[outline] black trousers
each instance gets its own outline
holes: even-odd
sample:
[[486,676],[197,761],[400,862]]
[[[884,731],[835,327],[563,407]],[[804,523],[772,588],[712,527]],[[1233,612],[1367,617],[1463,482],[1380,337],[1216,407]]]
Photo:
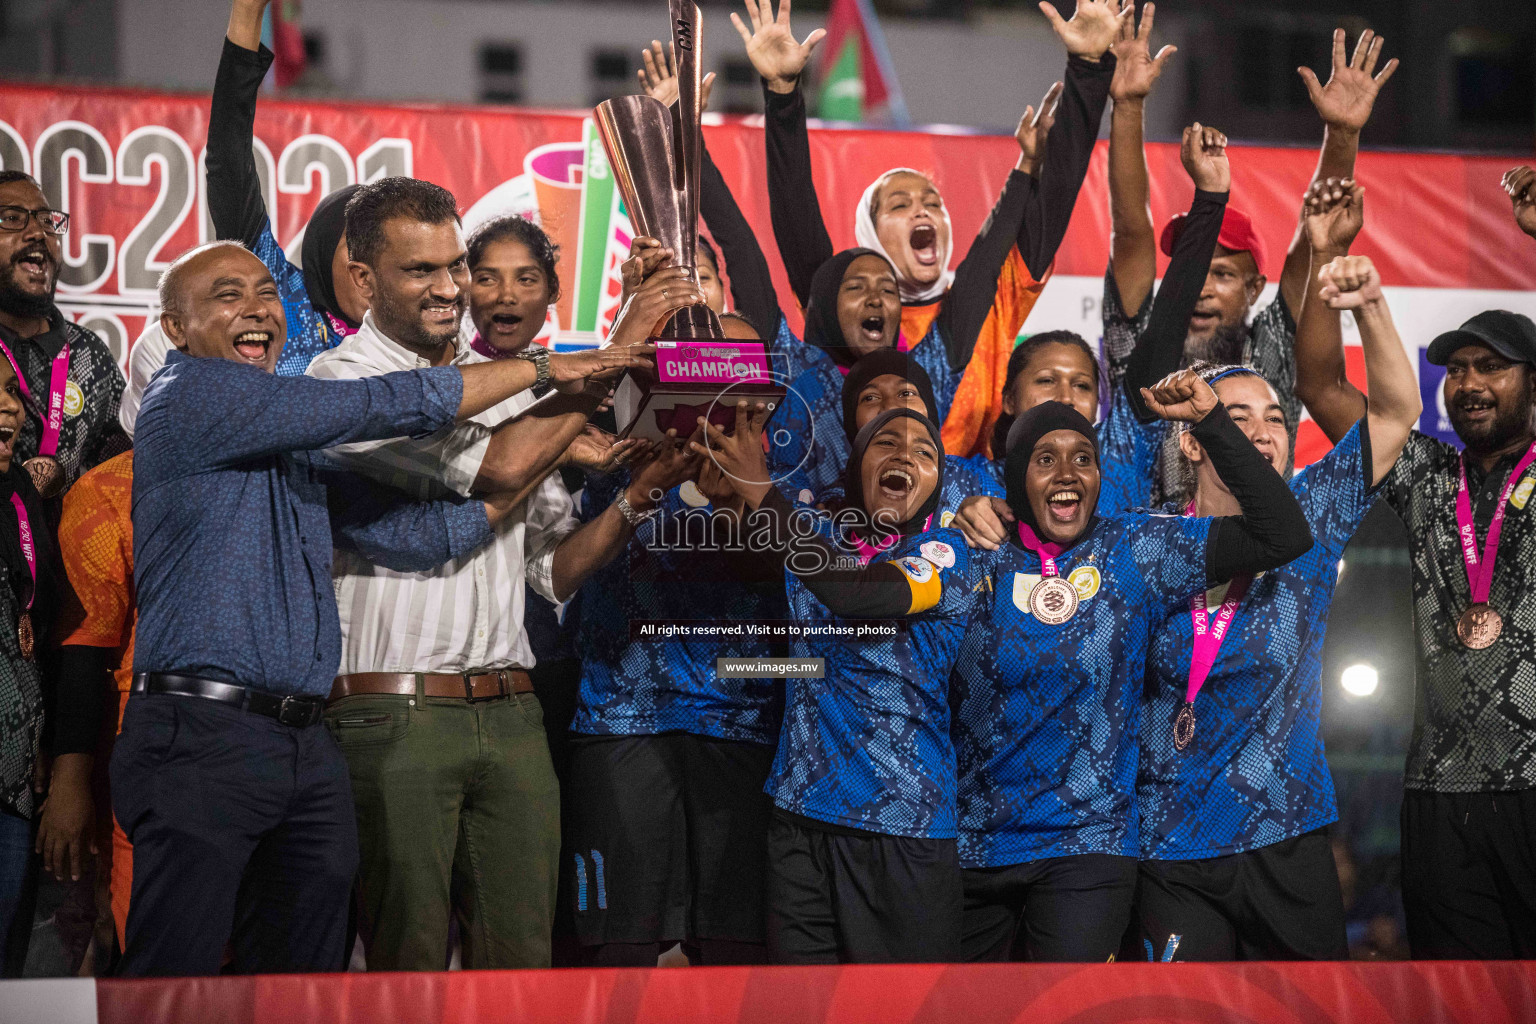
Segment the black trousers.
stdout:
[[1410,949],[1415,959],[1536,959],[1536,791],[1449,793],[1408,790],[1404,795],[1401,815],[1402,889]]
[[819,825],[775,809],[768,827],[768,900],[767,931],[770,962],[784,964],[953,962],[958,958],[962,897],[957,841],[901,837]]
[[1340,960],[1349,958],[1341,890],[1327,829],[1322,829],[1251,851],[1208,859],[1141,862],[1137,903],[1137,924],[1142,956],[1155,961]]
[[232,951],[231,969],[236,973],[333,972],[345,966],[348,908],[358,861],[356,822],[346,764],[330,733],[321,724],[299,729],[213,701],[172,695],[137,695],[129,700],[110,764],[113,809],[134,849],[133,878],[122,975],[208,975],[219,974],[227,945]]
[[1107,962],[1117,953],[1130,917],[1136,882],[1136,860],[1131,857],[1084,853],[997,868],[965,869],[964,874],[964,928],[962,952],[966,961]]

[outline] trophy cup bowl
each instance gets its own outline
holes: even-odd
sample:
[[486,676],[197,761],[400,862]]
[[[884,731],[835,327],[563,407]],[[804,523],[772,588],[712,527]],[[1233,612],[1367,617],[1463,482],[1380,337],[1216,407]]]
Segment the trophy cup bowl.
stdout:
[[[622,201],[638,235],[654,237],[673,253],[671,266],[682,268],[697,288],[697,249],[702,160],[702,101],[698,49],[702,26],[700,12],[692,0],[669,0],[680,99],[672,110],[647,95],[627,95],[600,103],[593,112]],[[655,370],[628,371],[615,392],[613,404],[619,435],[661,439],[672,429],[682,438],[693,434],[698,416],[729,430],[738,398],[767,402],[773,409],[786,393],[769,374],[766,345],[726,338],[718,316],[702,303],[674,310],[651,333],[658,350]]]

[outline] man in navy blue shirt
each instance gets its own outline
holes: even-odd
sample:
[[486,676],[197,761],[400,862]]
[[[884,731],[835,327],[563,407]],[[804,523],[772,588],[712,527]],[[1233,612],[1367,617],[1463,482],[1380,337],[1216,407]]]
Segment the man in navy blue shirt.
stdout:
[[343,965],[348,899],[358,860],[355,818],[345,762],[320,718],[340,657],[340,626],[330,575],[333,543],[400,571],[423,571],[468,553],[490,538],[490,527],[514,507],[500,498],[413,503],[394,491],[328,467],[313,452],[336,444],[434,432],[466,419],[536,384],[579,388],[593,371],[643,362],[641,349],[610,349],[554,373],[519,359],[408,371],[349,381],[275,377],[272,372],[287,336],[278,287],[259,259],[235,243],[216,243],[185,254],[166,271],[161,284],[161,326],[176,347],[145,393],[138,420],[133,510],[139,615],[134,685],[111,766],[115,813],[135,847],[135,869],[123,974],[217,974],[228,944],[237,973],[336,970]]

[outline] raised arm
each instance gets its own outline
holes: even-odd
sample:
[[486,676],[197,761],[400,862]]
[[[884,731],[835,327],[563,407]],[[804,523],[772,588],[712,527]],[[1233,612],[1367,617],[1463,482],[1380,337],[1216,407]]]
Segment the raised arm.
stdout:
[[1363,225],[1363,188],[1349,180],[1330,179],[1314,183],[1308,190],[1304,204],[1304,221],[1308,250],[1312,255],[1312,269],[1298,319],[1295,341],[1296,378],[1294,392],[1330,441],[1336,444],[1366,412],[1366,399],[1347,377],[1339,313],[1320,294],[1327,283],[1320,273],[1325,265],[1346,254]]
[[1117,61],[1110,89],[1112,108],[1108,160],[1108,179],[1112,228],[1110,253],[1112,271],[1121,306],[1128,318],[1135,320],[1152,289],[1156,274],[1156,237],[1150,209],[1149,177],[1144,150],[1144,102],[1177,47],[1165,46],[1153,57],[1149,46],[1155,15],[1155,4],[1148,2],[1142,9],[1140,25],[1133,29],[1129,22],[1122,24],[1119,39],[1112,50]]
[[256,105],[260,87],[274,56],[260,44],[261,23],[268,0],[234,0],[213,92],[209,118],[206,159],[208,207],[217,238],[238,240],[254,250],[267,227],[268,221],[252,146]]
[[799,79],[812,52],[826,34],[821,28],[811,32],[803,42],[796,42],[790,26],[791,0],[782,0],[776,18],[771,0],[743,0],[751,28],[734,11],[730,17],[746,47],[747,56],[763,80],[765,93],[765,136],[771,218],[774,234],[793,291],[803,306],[809,303],[812,278],[817,268],[835,253],[819,205],[812,175],[804,98]]
[[1334,313],[1346,309],[1353,311],[1362,340],[1370,399],[1367,420],[1372,458],[1372,485],[1380,484],[1395,464],[1422,410],[1422,401],[1414,372],[1383,296],[1380,277],[1368,256],[1339,256],[1322,268],[1318,276],[1324,282],[1320,296]]
[[1190,318],[1204,286],[1224,216],[1230,185],[1230,168],[1225,152],[1226,138],[1220,131],[1197,123],[1185,129],[1181,143],[1181,159],[1197,189],[1183,230],[1178,239],[1161,289],[1157,294],[1148,325],[1138,338],[1128,362],[1124,384],[1138,419],[1147,424],[1157,418],[1146,405],[1140,391],[1179,369]]
[[1213,467],[1242,510],[1240,515],[1219,517],[1212,525],[1205,552],[1207,583],[1216,584],[1235,577],[1275,569],[1309,551],[1314,540],[1302,508],[1279,473],[1233,421],[1208,384],[1191,370],[1182,370],[1142,393],[1147,406],[1163,418],[1192,424],[1189,432],[1209,457]]
[[[1325,126],[1323,143],[1313,181],[1353,178],[1361,131],[1369,119],[1380,89],[1393,74],[1399,63],[1396,58],[1390,60],[1376,73],[1384,39],[1368,29],[1361,33],[1352,58],[1346,59],[1346,32],[1341,28],[1334,31],[1331,76],[1324,86],[1310,68],[1298,68],[1311,100]],[[1304,299],[1310,269],[1315,264],[1308,250],[1305,224],[1299,224],[1287,254],[1279,285],[1281,297],[1292,312],[1299,310]]]
[[411,500],[406,494],[355,473],[335,469],[316,458],[313,472],[326,486],[334,545],[358,553],[372,563],[397,572],[422,572],[467,555],[491,539],[491,520],[485,504],[477,500],[455,497],[426,501]]

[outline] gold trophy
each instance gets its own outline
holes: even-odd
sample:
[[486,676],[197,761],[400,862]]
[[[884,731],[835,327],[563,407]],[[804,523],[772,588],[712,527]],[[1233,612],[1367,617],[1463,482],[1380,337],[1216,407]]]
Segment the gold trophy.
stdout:
[[[647,95],[629,95],[606,101],[595,107],[596,122],[625,207],[637,234],[656,238],[674,254],[670,265],[684,269],[695,286],[699,284],[696,265],[702,157],[702,97],[699,53],[703,19],[693,0],[669,0],[680,99],[672,110]],[[695,412],[729,428],[737,398],[778,400],[785,392],[767,377],[766,349],[762,344],[726,340],[718,315],[701,303],[676,310],[654,333],[658,348],[658,372],[628,372],[614,395],[614,410],[621,436],[662,437],[671,426],[683,437],[692,433]]]

